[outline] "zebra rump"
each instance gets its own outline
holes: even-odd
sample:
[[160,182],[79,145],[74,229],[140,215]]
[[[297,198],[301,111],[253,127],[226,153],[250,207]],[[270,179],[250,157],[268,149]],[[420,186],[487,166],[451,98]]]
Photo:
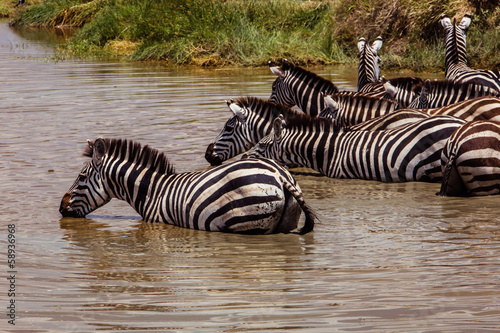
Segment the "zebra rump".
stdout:
[[500,124],[495,122],[487,121],[475,121],[467,123],[455,131],[450,137],[447,143],[443,149],[441,158],[443,173],[443,179],[440,191],[437,195],[446,196],[480,196],[498,194],[500,193]]
[[298,226],[301,211],[305,212],[305,224],[297,233],[303,234],[313,230],[315,215],[305,202],[300,188],[293,177],[283,168],[273,161],[265,159],[251,159],[241,160],[214,168],[197,172],[177,173],[164,154],[148,146],[143,146],[133,141],[100,138],[88,144],[84,155],[91,158],[82,170],[72,186],[63,196],[59,210],[63,217],[83,217],[115,198],[127,201],[146,222],[161,222],[182,227],[201,230],[240,233],[263,234],[285,232],[293,232]]

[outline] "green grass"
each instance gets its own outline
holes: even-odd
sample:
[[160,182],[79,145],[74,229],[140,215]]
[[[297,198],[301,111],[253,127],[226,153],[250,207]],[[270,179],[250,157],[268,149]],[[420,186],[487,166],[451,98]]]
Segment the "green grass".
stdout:
[[68,25],[81,27],[62,48],[61,52],[67,56],[86,57],[115,57],[140,61],[146,60],[165,61],[175,64],[190,64],[202,66],[257,66],[266,64],[270,60],[280,60],[285,57],[298,64],[324,64],[357,63],[357,39],[362,36],[372,41],[380,34],[384,40],[384,45],[380,53],[384,68],[429,71],[444,70],[444,32],[439,23],[439,17],[444,11],[451,17],[455,15],[460,19],[466,11],[474,14],[468,37],[468,50],[471,66],[479,65],[483,68],[497,68],[500,62],[499,43],[500,7],[483,0],[460,1],[454,0],[429,0],[425,1],[409,0],[340,0],[318,1],[280,0],[168,0],[163,1],[153,0],[39,0],[38,4],[23,7],[15,12],[12,19],[12,24],[44,26]]

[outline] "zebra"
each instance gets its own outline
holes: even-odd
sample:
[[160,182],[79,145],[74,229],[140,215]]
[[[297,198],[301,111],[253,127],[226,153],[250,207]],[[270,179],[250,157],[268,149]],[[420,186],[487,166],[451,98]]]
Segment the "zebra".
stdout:
[[[421,114],[427,114],[428,116],[445,115],[458,117],[466,121],[486,120],[500,122],[500,97],[490,96],[484,96],[466,100],[442,107],[426,109],[399,109],[390,113],[399,113],[391,118],[387,118],[383,121],[377,121],[376,125],[366,124],[367,120],[359,126],[351,126],[352,129],[364,128],[365,124],[369,128],[383,128],[388,129],[397,127],[406,122],[410,122],[414,119],[422,119]],[[328,107],[321,112],[320,116],[334,119],[339,124],[346,126],[346,122],[344,118],[338,115],[338,103],[329,96],[325,96],[325,101]]]
[[383,42],[381,36],[378,36],[371,46],[367,43],[365,38],[361,37],[358,42],[359,59],[358,72],[358,85],[357,87],[359,92],[363,92],[363,88],[364,90],[369,91],[373,88],[373,84],[378,84],[380,77],[380,66],[381,60],[378,54],[378,50],[382,47]]
[[442,14],[440,20],[441,24],[446,32],[445,40],[446,44],[445,69],[445,75],[447,79],[453,80],[459,82],[476,82],[500,91],[500,72],[497,70],[474,70],[469,67],[467,63],[466,42],[466,31],[471,22],[471,16],[468,12],[458,25],[454,22],[452,23],[450,19],[446,14]]
[[450,137],[442,152],[441,161],[442,159],[443,179],[438,195],[445,196],[476,196],[500,194],[500,123],[488,121],[474,121],[466,124],[457,129]]
[[424,109],[440,107],[450,105],[462,101],[482,96],[500,96],[500,92],[490,87],[473,82],[457,82],[450,80],[445,80],[433,81],[427,80],[422,84],[414,87],[415,97],[408,108]]
[[127,201],[146,222],[161,222],[182,227],[201,230],[239,233],[266,234],[292,231],[297,228],[299,218],[302,210],[305,214],[304,226],[295,233],[304,234],[314,229],[315,214],[306,204],[299,186],[291,175],[283,168],[271,160],[263,159],[251,159],[241,160],[214,168],[197,172],[175,173],[174,168],[165,155],[157,150],[134,141],[122,139],[99,139],[89,142],[83,155],[90,158],[69,190],[63,196],[59,210],[63,217],[83,217],[115,198]]
[[396,129],[375,131],[350,130],[334,124],[331,119],[319,117],[313,118],[307,115],[284,122],[284,118],[278,117],[273,123],[273,131],[263,139],[246,154],[249,157],[262,156],[273,159],[282,164],[292,164],[311,168],[330,178],[351,178],[392,182],[420,181],[435,182],[442,180],[440,157],[442,149],[450,135],[466,121],[448,116],[438,116],[426,118],[420,121],[400,127]]
[[[324,95],[340,93],[347,94],[359,94],[355,92],[343,91],[339,91],[338,87],[330,81],[312,72],[306,70],[289,62],[285,59],[280,67],[273,62],[269,62],[270,69],[277,77],[272,86],[272,90],[269,101],[291,107],[296,106],[304,112],[312,116],[318,115],[325,107],[324,100]],[[377,90],[370,92],[370,96],[391,98],[392,91],[386,91],[386,85],[382,84]]]
[[[248,150],[256,144],[266,135],[271,131],[273,120],[281,114],[287,119],[297,117],[304,113],[285,106],[254,97],[242,97],[227,103],[234,116],[227,120],[221,131],[211,144],[208,145],[205,155],[206,160],[212,165],[218,165],[227,160]],[[354,124],[372,117],[394,111],[396,105],[394,102],[380,98],[365,96],[355,96],[334,94],[327,97],[335,100],[338,104],[338,117],[345,119],[344,123]]]

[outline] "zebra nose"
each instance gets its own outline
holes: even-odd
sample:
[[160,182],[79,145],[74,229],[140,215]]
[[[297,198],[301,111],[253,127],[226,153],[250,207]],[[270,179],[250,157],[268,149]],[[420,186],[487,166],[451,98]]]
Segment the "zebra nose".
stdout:
[[61,202],[59,210],[63,217],[70,217],[74,216],[75,212],[71,210],[70,204],[70,200],[71,196],[69,193],[65,193],[61,201]]
[[205,155],[205,159],[210,163],[210,165],[214,166],[222,164],[222,160],[221,159],[214,151],[214,143],[212,143],[208,145]]

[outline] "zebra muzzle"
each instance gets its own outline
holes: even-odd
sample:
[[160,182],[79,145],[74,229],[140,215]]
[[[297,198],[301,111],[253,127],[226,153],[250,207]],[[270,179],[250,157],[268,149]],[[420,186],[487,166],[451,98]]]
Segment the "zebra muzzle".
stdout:
[[222,164],[222,160],[219,155],[214,152],[214,143],[212,143],[208,145],[205,155],[205,159],[209,162],[211,166],[216,166]]

